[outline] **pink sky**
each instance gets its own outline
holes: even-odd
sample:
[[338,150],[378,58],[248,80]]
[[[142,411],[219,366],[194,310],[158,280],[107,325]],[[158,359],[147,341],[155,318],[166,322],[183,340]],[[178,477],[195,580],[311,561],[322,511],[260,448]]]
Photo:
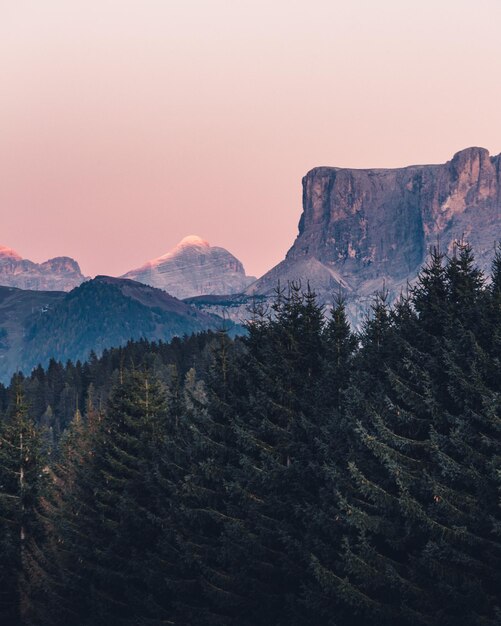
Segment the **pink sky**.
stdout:
[[478,144],[497,154],[501,151],[501,0],[342,0],[1,0],[0,13],[0,243],[14,248],[23,256],[39,262],[56,255],[74,256],[86,274],[121,274],[165,252],[186,235],[195,234],[227,248],[242,260],[249,274],[260,275],[281,259],[294,240],[301,211],[301,177],[314,166],[385,167],[445,161],[459,149]]

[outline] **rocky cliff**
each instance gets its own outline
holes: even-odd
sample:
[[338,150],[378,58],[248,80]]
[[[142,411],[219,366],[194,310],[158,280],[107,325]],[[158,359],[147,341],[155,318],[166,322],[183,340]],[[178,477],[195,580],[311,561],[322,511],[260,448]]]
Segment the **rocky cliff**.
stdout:
[[224,248],[211,246],[208,242],[197,236],[190,236],[185,238],[174,248],[163,256],[148,262],[140,268],[130,271],[123,276],[163,290],[178,298],[187,298],[200,295],[213,294],[233,294],[242,292],[255,278],[246,276],[242,263]]
[[361,300],[384,285],[395,292],[415,277],[420,267],[426,260],[430,247],[438,243],[444,252],[451,251],[454,240],[463,238],[472,244],[480,267],[489,271],[495,243],[501,240],[501,155],[491,157],[485,148],[472,147],[458,153],[446,164],[413,166],[396,169],[347,169],[332,167],[316,167],[303,178],[303,212],[299,224],[299,234],[284,260],[251,286],[247,293],[269,294],[276,287],[277,281],[298,280],[307,281],[327,299],[340,290],[351,300]]
[[16,251],[0,245],[0,285],[32,290],[55,291],[70,291],[87,279],[82,275],[78,263],[69,257],[57,257],[40,264],[22,258]]

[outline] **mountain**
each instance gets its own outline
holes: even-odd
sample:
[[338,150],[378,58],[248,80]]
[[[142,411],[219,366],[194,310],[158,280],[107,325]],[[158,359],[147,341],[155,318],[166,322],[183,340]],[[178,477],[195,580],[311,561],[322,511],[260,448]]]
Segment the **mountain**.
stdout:
[[0,285],[32,290],[59,291],[69,291],[86,280],[80,270],[78,263],[70,257],[57,257],[39,264],[23,258],[16,252],[10,248],[0,245]]
[[225,327],[232,333],[242,331],[239,327],[214,315],[206,314],[173,297],[161,290],[130,280],[99,276],[74,289],[70,293],[56,292],[28,291],[10,287],[0,287],[0,381],[6,382],[17,368],[27,373],[39,363],[46,365],[51,357],[64,362],[69,359],[73,361],[86,359],[92,349],[98,354],[106,348],[123,345],[130,339],[169,340],[176,336]]
[[215,294],[232,294],[241,292],[256,279],[245,275],[244,267],[240,261],[224,248],[212,246],[206,241],[197,236],[187,236],[170,251],[162,256],[148,262],[141,267],[126,273],[123,277],[135,280],[164,290],[178,298],[187,298],[200,295]]
[[491,157],[485,148],[472,147],[459,152],[447,163],[438,165],[419,165],[394,169],[353,169],[330,167],[318,167],[307,173],[303,180],[303,211],[299,223],[299,233],[286,258],[247,289],[247,294],[271,294],[280,280],[282,285],[291,280],[309,281],[312,287],[327,301],[332,301],[333,295],[341,291],[351,303],[352,313],[366,304],[367,297],[384,285],[394,296],[414,278],[427,257],[430,247],[438,243],[443,251],[451,253],[454,240],[463,239],[472,244],[478,264],[484,270],[489,270],[496,241],[501,241],[501,155]]

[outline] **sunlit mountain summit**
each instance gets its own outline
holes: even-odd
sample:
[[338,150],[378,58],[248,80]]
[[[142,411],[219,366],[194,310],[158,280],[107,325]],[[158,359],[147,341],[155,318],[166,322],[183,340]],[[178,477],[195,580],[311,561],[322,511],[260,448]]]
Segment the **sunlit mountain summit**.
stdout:
[[0,245],[0,285],[31,290],[62,291],[70,291],[87,279],[82,275],[79,265],[74,259],[64,256],[52,258],[42,263],[38,263],[25,259],[12,248]]
[[196,235],[189,235],[181,240],[175,247],[163,255],[149,261],[140,267],[126,273],[123,277],[133,279],[148,285],[162,289],[179,298],[186,298],[199,295],[214,294],[232,294],[241,292],[256,279],[246,275],[243,265],[237,258],[224,248],[210,245],[207,241]]

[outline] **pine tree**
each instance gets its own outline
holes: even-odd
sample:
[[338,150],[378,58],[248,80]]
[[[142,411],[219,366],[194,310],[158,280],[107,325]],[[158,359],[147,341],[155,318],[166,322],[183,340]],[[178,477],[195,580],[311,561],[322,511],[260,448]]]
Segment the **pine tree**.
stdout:
[[449,323],[447,311],[447,292],[448,292],[444,262],[445,255],[435,247],[430,250],[430,259],[421,270],[417,282],[412,291],[412,302],[419,316],[421,327],[434,337],[441,337]]
[[340,592],[353,606],[366,607],[361,619],[386,624],[495,624],[499,590],[499,546],[495,537],[496,508],[493,503],[497,486],[493,478],[491,453],[496,454],[499,433],[495,419],[497,399],[486,387],[485,382],[490,363],[475,338],[474,331],[482,327],[483,281],[475,267],[469,249],[443,267],[437,256],[421,276],[411,302],[394,308],[394,358],[385,364],[384,394],[364,390],[366,419],[359,419],[357,429],[361,445],[351,469],[355,491],[341,498],[347,523],[357,532],[346,534],[343,577],[328,572]]
[[[485,280],[481,271],[476,267],[473,253],[470,244],[462,242],[455,242],[453,256],[448,262],[445,269],[445,274],[448,291],[448,308],[452,319],[460,323],[460,328],[477,332],[481,330],[482,324],[480,317],[484,307],[479,305],[485,299],[486,293],[483,287]],[[451,330],[455,330],[455,325],[452,325]]]
[[153,573],[149,566],[148,556],[155,550],[160,532],[154,514],[158,496],[155,463],[163,445],[165,413],[164,394],[158,382],[146,374],[125,372],[121,383],[115,389],[109,401],[106,413],[92,436],[91,445],[82,465],[74,465],[69,458],[65,481],[71,489],[64,497],[59,525],[60,540],[65,546],[63,566],[64,574],[66,619],[73,624],[134,624],[161,619],[149,594],[149,586]]
[[315,459],[325,411],[320,410],[318,388],[324,362],[324,313],[310,289],[302,293],[299,285],[290,285],[287,293],[279,292],[270,317],[256,319],[248,326],[249,334],[245,341],[247,351],[245,364],[248,388],[246,402],[235,414],[234,423],[239,460],[232,486],[236,495],[235,508],[241,519],[230,536],[233,541],[232,553],[237,556],[233,569],[244,563],[242,591],[246,598],[246,609],[242,623],[255,624],[298,624],[314,618],[311,605],[308,609],[300,598],[309,574],[309,553],[306,546],[306,532],[309,522],[308,515],[321,487],[319,465]]
[[[403,321],[388,308],[385,293],[377,294],[372,306],[372,314],[366,320],[361,337],[361,348],[355,359],[356,368],[351,386],[344,394],[346,417],[345,436],[350,443],[340,461],[341,471],[334,472],[331,491],[331,525],[336,529],[335,550],[319,551],[313,555],[313,568],[321,589],[342,620],[355,624],[409,624],[404,598],[410,587],[403,577],[395,544],[400,543],[401,556],[405,554],[409,540],[405,517],[399,513],[399,498],[404,495],[405,483],[415,475],[417,462],[412,457],[419,453],[420,442],[415,440],[417,433],[410,435],[415,422],[402,407],[397,407],[393,373],[398,369],[399,354],[406,345],[401,335]],[[420,392],[400,371],[400,386],[415,398]],[[403,319],[407,309],[403,301],[400,306]],[[397,613],[400,621],[392,621]]]
[[[237,461],[234,445],[234,435],[231,426],[235,409],[235,394],[244,391],[230,341],[222,331],[213,346],[211,362],[205,386],[199,383],[193,370],[186,377],[182,407],[175,401],[173,406],[177,407],[172,438],[167,445],[163,470],[164,477],[170,478],[172,506],[168,514],[177,534],[175,541],[169,540],[164,544],[165,560],[169,565],[170,587],[176,596],[175,622],[195,624],[232,624],[242,609],[238,589],[239,581],[234,579],[229,568],[228,544],[223,531],[232,523],[240,522],[230,514],[231,491],[229,487],[233,469]],[[177,554],[179,563],[173,563],[172,554]]]
[[11,400],[11,407],[7,416],[0,425],[0,616],[2,623],[14,625],[20,623],[30,609],[25,574],[25,569],[31,563],[33,551],[41,540],[42,531],[39,516],[40,500],[44,492],[45,480],[45,460],[42,445],[42,438],[29,414],[23,395],[21,377],[15,377],[13,384],[14,396]]
[[353,452],[353,440],[350,423],[346,409],[346,396],[348,389],[353,383],[354,358],[358,343],[357,337],[351,332],[343,301],[339,298],[323,331],[324,360],[316,391],[315,411],[322,413],[319,423],[320,428],[314,442],[310,463],[314,464],[317,478],[318,491],[315,498],[304,508],[304,516],[307,526],[305,534],[304,549],[309,558],[310,567],[304,583],[304,601],[309,611],[316,616],[316,624],[341,624],[351,617],[344,609],[337,598],[337,589],[328,583],[324,575],[327,569],[336,569],[344,530],[341,523],[341,512],[338,502],[338,494],[349,478],[345,465]]
[[329,407],[340,410],[343,402],[343,393],[351,382],[351,375],[353,367],[353,355],[357,347],[358,342],[356,336],[353,334],[347,317],[344,301],[340,296],[331,311],[330,318],[324,329],[323,340],[325,347],[325,363],[323,367],[323,376],[320,386],[323,397],[322,402]]
[[498,591],[501,587],[500,569],[501,547],[496,531],[499,509],[494,503],[499,484],[494,470],[500,449],[499,400],[498,396],[499,360],[488,355],[492,352],[486,333],[490,291],[484,290],[484,278],[475,265],[470,246],[462,245],[446,267],[452,324],[445,334],[445,348],[441,356],[441,365],[447,381],[447,391],[440,393],[442,421],[432,427],[433,464],[430,476],[433,492],[433,519],[448,530],[439,536],[434,532],[421,562],[426,564],[446,620],[467,624],[496,623],[501,597]]
[[42,540],[33,555],[30,565],[26,572],[30,596],[31,611],[24,621],[31,626],[42,626],[48,623],[54,626],[67,623],[68,614],[65,609],[68,594],[67,589],[68,573],[65,567],[65,547],[62,528],[69,519],[70,503],[78,510],[78,502],[70,498],[76,488],[77,468],[86,462],[90,453],[90,432],[78,409],[59,442],[58,450],[53,452],[50,464],[47,468],[48,486],[40,507],[43,532]]

